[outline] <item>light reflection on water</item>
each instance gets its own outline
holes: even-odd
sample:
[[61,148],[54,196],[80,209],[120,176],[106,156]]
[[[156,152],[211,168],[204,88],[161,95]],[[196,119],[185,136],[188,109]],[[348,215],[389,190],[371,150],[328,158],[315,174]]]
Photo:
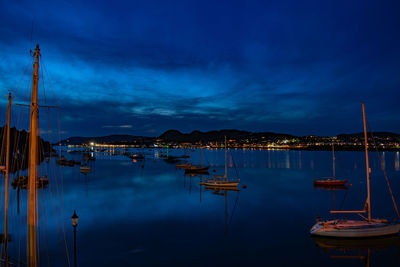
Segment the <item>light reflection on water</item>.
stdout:
[[[182,170],[158,157],[163,154],[177,156],[186,154],[184,150],[159,150],[139,149],[131,151],[145,154],[146,159],[134,162],[127,157],[106,152],[94,153],[96,160],[93,164],[93,171],[86,175],[81,174],[78,167],[62,167],[62,186],[59,166],[51,165],[58,174],[57,183],[52,177],[50,187],[38,193],[40,222],[40,258],[43,266],[47,265],[47,253],[52,266],[67,266],[64,234],[68,245],[68,255],[72,256],[73,235],[70,218],[75,208],[79,216],[78,235],[78,265],[83,266],[122,266],[165,265],[193,266],[217,265],[326,266],[363,266],[362,262],[342,261],[328,257],[309,236],[309,230],[314,223],[316,216],[327,217],[330,209],[358,209],[365,204],[365,163],[363,152],[336,152],[337,165],[336,170],[337,177],[347,177],[352,185],[346,190],[336,190],[333,196],[331,191],[313,187],[312,183],[315,178],[332,175],[332,153],[328,151],[292,151],[231,149],[228,153],[229,177],[236,178],[235,165],[241,180],[240,191],[213,190],[200,187],[198,182],[206,176],[185,176]],[[13,237],[10,247],[10,257],[25,259],[26,191],[21,191],[19,196],[20,212],[18,217],[16,191],[12,190],[10,200],[10,231]],[[371,153],[372,210],[374,215],[392,219],[394,212],[377,156]],[[386,168],[396,197],[400,195],[399,152],[385,152]],[[224,174],[224,150],[210,150],[202,149],[202,162],[210,165],[210,174]],[[372,246],[371,259],[379,266],[391,265],[399,252],[398,248],[390,248],[377,253]],[[196,150],[190,152],[192,162],[198,164],[200,152]],[[66,158],[78,160],[83,156],[78,153],[65,153]],[[46,228],[42,225],[45,217]]]

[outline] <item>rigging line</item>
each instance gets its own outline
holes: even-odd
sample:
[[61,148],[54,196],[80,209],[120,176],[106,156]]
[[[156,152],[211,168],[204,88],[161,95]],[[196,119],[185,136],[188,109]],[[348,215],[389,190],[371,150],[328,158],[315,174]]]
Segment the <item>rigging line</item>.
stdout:
[[[70,261],[68,247],[66,239],[65,226],[64,221],[61,225],[65,247],[66,254],[68,265],[69,266],[71,265]],[[64,201],[63,186],[63,182],[62,167],[60,167],[61,186],[62,190],[62,198],[61,196],[62,201],[61,205],[62,205],[61,211],[63,219],[64,217],[65,219],[65,215],[63,212],[64,208],[65,210]],[[56,193],[58,196],[60,195],[59,190],[57,179],[55,179],[56,187]],[[56,220],[57,224],[57,228],[59,235],[60,233],[60,227],[58,223],[58,220]],[[55,214],[57,214],[57,210],[55,206]],[[60,242],[60,246],[62,247],[62,245]]]
[[44,229],[45,233],[46,249],[48,264],[49,267],[50,265],[50,259],[49,252],[48,239],[47,230],[46,217],[45,208],[44,191],[44,186],[42,186],[42,197],[43,209],[43,213]]
[[235,169],[236,177],[239,178],[239,175],[235,161],[233,158],[233,155],[231,149],[229,149],[230,153],[231,156],[233,160],[231,161],[233,161],[233,165]]
[[336,158],[339,162],[340,167],[343,173],[344,173],[344,177],[347,178],[348,177],[346,172],[343,166],[343,164],[340,158],[339,157],[335,157],[335,160]]
[[[37,186],[35,183],[35,191],[36,189],[35,197],[36,215],[36,236],[37,252],[40,252],[40,236],[39,219],[39,208],[38,193]],[[37,253],[37,261],[39,267],[40,265],[40,253]],[[38,178],[37,176],[36,179]],[[38,181],[37,179],[36,182]]]
[[[31,70],[32,72],[29,72],[29,78],[25,81],[27,81],[26,87],[25,100],[23,100],[27,103],[31,102],[30,101],[31,91],[31,87],[33,79],[33,69]],[[30,64],[31,63],[33,65],[34,60],[32,56]]]
[[43,59],[41,58],[42,62],[41,66],[42,64],[44,71],[46,74],[47,80],[49,84],[50,90],[52,92],[54,100],[55,100],[56,106],[59,106],[58,100],[56,96],[55,91],[53,88],[52,83],[47,71],[46,65]]
[[[49,184],[50,198],[53,205],[54,212],[56,220],[55,219],[57,231],[58,236],[61,236],[61,234],[59,222],[57,218],[58,218],[57,207],[58,201],[56,205],[56,203],[55,199],[58,194],[58,184],[57,179],[54,179],[55,185],[55,191],[53,195],[53,190],[51,190],[52,186],[53,185]],[[63,247],[61,238],[58,240],[60,241],[59,244],[61,250],[63,250]],[[67,254],[68,266],[70,266],[69,259],[68,255]],[[62,166],[59,167],[62,169]]]
[[20,85],[20,82],[21,84],[23,78],[26,74],[28,68],[32,63],[32,59],[30,59],[28,63],[27,63],[23,73],[20,78],[19,82],[17,83],[17,87],[15,89],[14,93],[16,96]]
[[[65,209],[64,200],[63,181],[63,177],[62,172],[61,170],[61,174],[60,176],[61,180],[62,196],[61,195],[62,201],[62,212],[61,212],[63,217],[65,218],[65,212],[64,214]],[[70,264],[69,255],[68,247],[66,237],[65,229],[65,225],[66,224],[62,223],[62,227],[64,235],[64,239],[65,245],[66,253],[68,260],[68,265]],[[48,140],[51,140],[50,129],[50,120],[48,120],[49,126],[49,133],[50,139]],[[61,135],[60,131],[60,127],[59,130],[59,135]]]
[[[56,195],[59,195],[59,190],[56,172],[56,168],[55,168],[54,164],[49,165],[52,167],[53,177],[55,177],[54,181],[56,186]],[[70,265],[70,261],[68,248],[65,235],[64,224],[62,224],[63,228],[63,233],[64,233],[63,237],[65,244],[65,249],[68,265],[69,267]],[[53,205],[54,211],[56,219],[57,231],[59,236],[61,235],[59,223],[57,217],[58,219],[57,213],[57,209],[56,205]],[[51,199],[54,199],[54,197],[52,189],[52,184],[50,184],[49,188]],[[62,248],[63,246],[61,242],[61,237],[60,239],[60,246],[61,250],[63,250]],[[61,177],[62,175],[62,166],[61,168]],[[51,201],[54,203],[55,203],[55,201]]]
[[234,206],[232,210],[231,216],[229,220],[228,224],[230,224],[233,218],[236,208],[237,208],[239,199],[240,191],[238,191],[237,197],[236,197]]
[[[45,105],[47,103],[46,100],[46,93],[44,80],[43,73],[43,68],[40,68],[40,73],[42,77],[41,81],[42,80],[43,91],[44,101]],[[41,62],[43,65],[43,61],[41,55],[40,58]]]
[[384,165],[382,158],[378,150],[378,148],[376,144],[374,136],[369,123],[367,119],[366,121],[367,121],[368,128],[370,132],[372,138],[373,144],[374,142],[375,149],[378,155],[378,157],[380,161],[381,168],[382,170],[387,183],[388,188],[391,195],[392,201],[396,212],[399,219],[400,219],[400,216],[398,208],[395,200],[394,195],[391,188],[390,184]]
[[338,210],[342,210],[342,208],[344,204],[346,198],[348,194],[348,190],[347,189],[344,195],[343,199],[340,205]]

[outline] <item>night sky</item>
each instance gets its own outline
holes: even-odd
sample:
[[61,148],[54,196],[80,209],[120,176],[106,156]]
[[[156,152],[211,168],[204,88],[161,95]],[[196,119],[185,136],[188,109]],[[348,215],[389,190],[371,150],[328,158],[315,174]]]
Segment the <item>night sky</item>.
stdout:
[[[374,131],[400,131],[400,1],[368,1],[364,0],[340,1],[309,1],[289,0],[267,1],[147,1],[14,1],[0,0],[0,58],[1,122],[4,121],[8,90],[16,95],[15,102],[23,102],[30,99],[26,94],[32,69],[32,59],[28,53],[39,42],[46,72],[44,72],[46,104],[60,105],[59,110],[50,110],[52,129],[58,128],[58,117],[63,137],[76,136],[99,136],[111,134],[126,134],[156,136],[171,128],[184,132],[232,129],[255,131],[268,131],[301,135],[315,134],[332,136],[342,133],[362,132],[361,102],[365,101],[368,119]],[[29,74],[20,81],[27,66]],[[47,118],[47,112],[41,111],[41,118]],[[46,132],[46,124],[41,123],[42,132]]]

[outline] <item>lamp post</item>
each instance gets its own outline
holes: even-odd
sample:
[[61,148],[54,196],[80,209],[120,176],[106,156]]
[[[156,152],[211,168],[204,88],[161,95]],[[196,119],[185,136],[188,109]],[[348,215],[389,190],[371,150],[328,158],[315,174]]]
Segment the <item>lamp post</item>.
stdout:
[[72,225],[74,229],[74,267],[76,267],[77,266],[76,261],[76,228],[78,224],[78,217],[75,210],[74,211],[74,212],[71,218],[72,220]]

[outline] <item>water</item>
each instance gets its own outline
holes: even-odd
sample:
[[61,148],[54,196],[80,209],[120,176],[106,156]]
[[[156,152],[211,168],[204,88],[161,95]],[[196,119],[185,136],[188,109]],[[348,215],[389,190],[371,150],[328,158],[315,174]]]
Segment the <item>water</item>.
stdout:
[[[348,190],[326,190],[313,188],[313,178],[332,175],[332,154],[328,151],[289,151],[233,150],[228,154],[229,176],[236,178],[235,164],[241,180],[240,191],[217,192],[201,188],[198,184],[201,177],[184,176],[183,171],[155,156],[162,150],[145,150],[146,160],[134,162],[123,156],[113,156],[105,152],[95,154],[96,160],[90,174],[85,175],[79,172],[79,166],[61,168],[52,161],[42,164],[41,171],[57,175],[56,179],[51,176],[50,186],[38,194],[40,221],[39,245],[41,266],[68,266],[68,259],[73,267],[73,229],[70,219],[75,209],[79,217],[77,229],[77,260],[79,266],[218,266],[222,265],[247,266],[338,266],[365,266],[369,247],[371,266],[400,266],[400,248],[395,246],[378,250],[374,244],[355,250],[325,250],[317,246],[308,233],[317,217],[328,218],[334,203],[336,209],[359,210],[363,208],[366,196],[365,175],[365,161],[363,152],[336,152],[336,176],[350,178]],[[9,254],[12,259],[26,262],[26,191],[19,192],[19,216],[17,208],[18,199],[16,190],[11,189],[9,231],[13,239],[9,244]],[[376,153],[371,153],[372,212],[374,217],[395,218],[395,213]],[[386,152],[383,157],[386,170],[396,197],[400,201],[399,152]],[[224,150],[203,150],[203,163],[210,163],[210,173],[224,174]],[[64,153],[68,159],[79,159],[83,156],[78,153]],[[199,154],[197,150],[191,152],[193,163],[199,162]],[[184,150],[168,150],[169,155],[184,155]],[[331,257],[348,255],[365,257],[348,259]]]

